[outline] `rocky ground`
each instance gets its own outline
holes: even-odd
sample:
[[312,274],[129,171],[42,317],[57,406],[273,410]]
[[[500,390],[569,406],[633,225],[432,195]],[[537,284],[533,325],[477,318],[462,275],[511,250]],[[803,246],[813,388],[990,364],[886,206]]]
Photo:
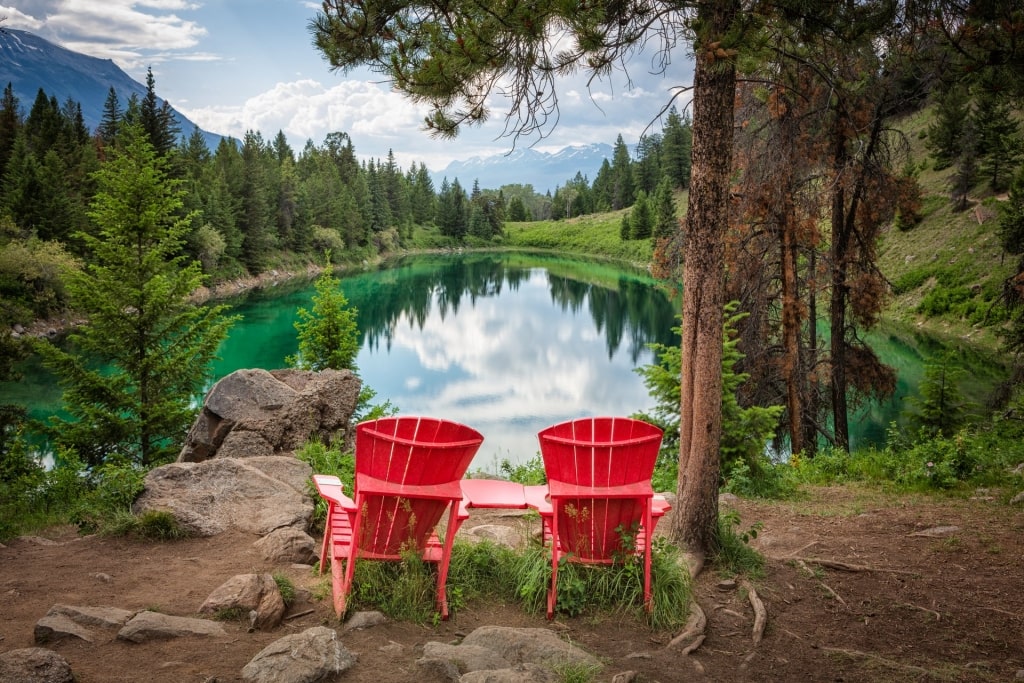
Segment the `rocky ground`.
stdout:
[[[363,630],[346,631],[333,616],[329,603],[314,596],[323,591],[320,578],[308,568],[268,566],[253,544],[257,537],[232,531],[212,537],[158,544],[131,538],[78,537],[72,529],[54,529],[39,539],[18,539],[0,549],[0,653],[34,646],[34,627],[54,604],[143,610],[193,618],[206,597],[234,574],[279,570],[291,577],[301,594],[274,631],[250,631],[244,622],[222,622],[226,634],[135,643],[116,639],[116,630],[99,629],[93,643],[72,639],[46,645],[68,661],[79,683],[132,681],[223,682],[242,680],[241,670],[265,645],[319,625],[336,629],[345,648],[359,655],[357,663],[337,680],[367,683],[442,681],[441,673],[416,665],[427,642],[454,643],[480,626],[498,625],[547,629],[598,657],[604,664],[595,681],[612,681],[617,674],[636,672],[642,681],[1024,681],[1024,505],[1008,505],[1000,492],[980,492],[973,500],[889,496],[874,490],[847,487],[810,490],[805,500],[781,503],[736,501],[744,529],[755,522],[764,524],[755,544],[769,559],[766,575],[752,583],[765,608],[768,623],[759,644],[752,638],[755,616],[746,589],[721,583],[723,577],[708,569],[697,581],[696,596],[707,617],[706,639],[689,655],[668,644],[676,634],[654,632],[628,618],[593,615],[549,622],[514,605],[473,602],[445,623],[425,626],[391,622]],[[515,525],[517,518],[475,512],[463,530],[486,523]]]

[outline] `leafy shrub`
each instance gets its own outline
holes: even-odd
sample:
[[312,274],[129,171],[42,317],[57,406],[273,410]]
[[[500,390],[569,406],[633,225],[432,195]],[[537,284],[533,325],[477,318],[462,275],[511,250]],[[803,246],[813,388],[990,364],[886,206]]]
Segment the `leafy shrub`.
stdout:
[[759,521],[745,530],[741,530],[741,519],[737,511],[730,509],[720,513],[717,526],[717,552],[714,559],[716,565],[720,571],[729,575],[741,574],[759,578],[764,575],[765,559],[750,546],[750,541],[756,538],[762,525]]
[[547,481],[542,456],[538,453],[524,463],[513,464],[507,459],[502,459],[498,471],[510,481],[520,483],[528,486],[545,484]]

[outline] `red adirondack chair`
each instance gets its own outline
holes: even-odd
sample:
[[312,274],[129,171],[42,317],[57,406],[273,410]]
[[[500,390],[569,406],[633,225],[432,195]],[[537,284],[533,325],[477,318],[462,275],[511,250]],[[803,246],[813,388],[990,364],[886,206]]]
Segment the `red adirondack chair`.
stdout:
[[552,551],[551,583],[548,594],[547,618],[553,618],[557,597],[558,562],[563,556],[575,562],[611,564],[635,554],[643,557],[645,608],[651,609],[651,535],[658,520],[670,507],[666,500],[654,496],[651,480],[662,438],[662,431],[657,427],[642,421],[621,417],[594,417],[573,420],[547,427],[539,433],[540,447],[548,481],[546,497],[541,487],[527,487],[526,496],[531,507],[538,509],[543,519],[545,541],[550,540]]
[[[321,555],[321,573],[330,557],[335,611],[340,616],[345,612],[347,596],[351,588],[356,558],[399,561],[403,552],[416,551],[425,561],[437,563],[437,602],[442,618],[447,619],[446,581],[453,539],[458,527],[468,515],[460,506],[463,496],[460,481],[483,440],[482,434],[467,426],[436,418],[401,416],[362,422],[356,427],[354,497],[343,495],[341,482],[334,476],[313,475],[319,494],[328,502],[328,514]],[[445,541],[441,544],[435,531],[446,509],[448,513]]]

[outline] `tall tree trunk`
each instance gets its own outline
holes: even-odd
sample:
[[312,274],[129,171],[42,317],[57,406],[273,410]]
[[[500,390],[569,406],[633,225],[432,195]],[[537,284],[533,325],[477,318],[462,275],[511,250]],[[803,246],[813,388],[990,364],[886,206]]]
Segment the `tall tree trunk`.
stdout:
[[724,282],[724,235],[728,225],[730,178],[732,159],[735,82],[735,65],[728,59],[716,58],[714,49],[708,46],[724,37],[739,9],[739,0],[715,0],[699,5],[698,20],[703,29],[697,37],[693,100],[692,174],[685,228],[681,373],[680,457],[677,506],[671,530],[672,539],[696,553],[706,554],[715,550],[718,513],[718,490],[720,467]]
[[818,357],[817,324],[817,249],[813,247],[809,250],[808,263],[808,282],[807,286],[808,306],[807,321],[808,319],[807,347],[804,356],[805,366],[801,369],[805,376],[804,387],[806,392],[805,415],[803,422],[804,435],[802,441],[805,457],[814,457],[817,451],[817,426],[819,411],[819,389],[816,372]]
[[844,177],[847,160],[845,145],[846,141],[836,125],[833,164],[834,171],[831,225],[831,246],[830,251],[831,265],[830,328],[831,395],[833,415],[834,445],[845,451],[849,451],[848,415],[847,411],[845,347],[847,288],[847,262],[850,238],[845,217],[846,202],[844,188]]
[[[803,412],[803,389],[805,382],[801,358],[800,347],[801,319],[797,272],[797,248],[792,217],[792,201],[786,200],[777,214],[781,240],[781,268],[783,341],[785,356],[785,378],[787,390],[787,407],[792,453],[800,453],[804,451],[803,439],[804,433],[802,424]],[[782,187],[793,187],[790,182]]]

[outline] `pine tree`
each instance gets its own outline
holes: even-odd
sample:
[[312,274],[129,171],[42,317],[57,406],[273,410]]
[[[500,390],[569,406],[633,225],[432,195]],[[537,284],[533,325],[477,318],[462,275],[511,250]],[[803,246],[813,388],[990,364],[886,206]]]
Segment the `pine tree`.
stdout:
[[676,216],[676,208],[671,187],[672,181],[665,175],[657,188],[654,200],[654,207],[655,219],[653,233],[654,239],[671,237],[679,228],[679,220]]
[[97,235],[81,235],[91,254],[85,270],[71,275],[67,283],[73,308],[86,316],[89,322],[72,332],[67,352],[42,340],[33,344],[47,366],[59,376],[64,389],[64,404],[73,419],[53,418],[49,430],[54,443],[72,450],[93,466],[118,455],[148,467],[175,454],[195,413],[195,399],[208,376],[209,366],[233,319],[223,316],[223,307],[196,307],[187,298],[202,282],[201,267],[181,254],[190,219],[179,216],[182,203],[180,183],[168,177],[166,160],[155,152],[141,129],[130,125],[122,131],[122,146],[95,176],[99,187],[88,214],[97,227]]
[[663,134],[662,151],[662,168],[665,175],[670,179],[673,189],[683,189],[689,187],[690,177],[690,153],[692,145],[692,133],[689,118],[685,119],[679,115],[674,105],[669,111]]
[[345,369],[356,370],[355,362],[360,346],[359,334],[357,326],[357,309],[350,306],[340,286],[340,281],[333,276],[333,268],[330,261],[330,252],[326,253],[327,266],[317,279],[312,311],[300,307],[297,312],[298,319],[294,326],[298,333],[299,350],[297,355],[288,357],[286,363],[299,369],[317,371],[328,369],[340,370]]
[[12,84],[8,83],[3,92],[2,98],[0,98],[0,181],[3,177],[14,146],[15,139],[22,123],[19,100],[14,94]]
[[641,240],[650,238],[652,234],[654,225],[654,219],[647,194],[644,190],[639,190],[631,214],[631,235],[632,239]]
[[635,200],[635,190],[633,178],[632,164],[627,146],[620,133],[615,142],[611,166],[613,183],[612,188],[612,208],[617,210],[631,206]]
[[523,222],[529,220],[526,210],[525,205],[519,196],[514,196],[510,201],[508,207],[508,219],[512,222]]
[[112,147],[118,138],[118,130],[121,126],[121,118],[125,115],[121,110],[121,102],[118,98],[118,92],[112,84],[110,91],[106,92],[106,98],[103,102],[103,114],[96,129],[96,135],[104,147]]
[[620,224],[620,239],[625,242],[630,240],[632,235],[632,226],[629,212],[624,212]]
[[927,144],[935,161],[935,170],[942,170],[954,164],[961,154],[961,139],[963,132],[963,126],[969,115],[969,96],[966,88],[961,85],[954,85],[939,94],[933,123],[927,129]]

